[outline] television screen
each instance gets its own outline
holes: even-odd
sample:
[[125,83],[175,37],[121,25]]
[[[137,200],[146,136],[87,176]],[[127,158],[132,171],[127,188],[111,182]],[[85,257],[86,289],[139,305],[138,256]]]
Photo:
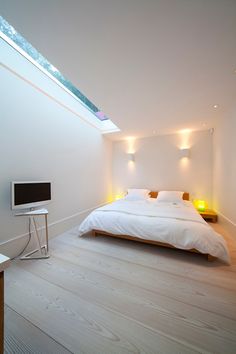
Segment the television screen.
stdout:
[[51,182],[40,182],[36,181],[34,182],[12,182],[12,209],[23,208],[29,208],[45,204],[51,200]]

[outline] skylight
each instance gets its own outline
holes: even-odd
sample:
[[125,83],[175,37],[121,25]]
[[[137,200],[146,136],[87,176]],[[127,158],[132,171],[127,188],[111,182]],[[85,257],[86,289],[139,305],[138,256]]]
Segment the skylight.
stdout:
[[68,80],[62,75],[56,67],[55,67],[42,55],[23,37],[7,22],[4,18],[0,16],[0,31],[6,35],[9,38],[19,47],[26,53],[36,62],[63,85],[85,105],[95,116],[95,117],[101,121],[110,121],[108,117],[98,108],[78,89]]

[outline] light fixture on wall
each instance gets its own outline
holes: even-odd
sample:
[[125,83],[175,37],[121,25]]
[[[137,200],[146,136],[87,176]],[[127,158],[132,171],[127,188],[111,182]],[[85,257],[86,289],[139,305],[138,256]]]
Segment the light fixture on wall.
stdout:
[[180,149],[180,158],[189,158],[190,156],[190,149],[188,148],[182,148],[184,149]]
[[134,153],[130,153],[128,154],[129,160],[130,161],[134,162],[135,160],[135,154]]

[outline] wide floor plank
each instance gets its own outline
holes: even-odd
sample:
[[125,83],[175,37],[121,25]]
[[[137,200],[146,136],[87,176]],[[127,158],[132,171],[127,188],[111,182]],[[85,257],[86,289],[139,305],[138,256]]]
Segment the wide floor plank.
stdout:
[[[234,243],[232,243],[233,266],[227,266],[219,262],[208,263],[202,256],[106,237],[93,237],[78,238],[76,232],[72,230],[50,241],[51,255],[49,260],[25,261],[16,261],[6,272],[6,304],[11,307],[8,314],[15,322],[15,327],[11,324],[8,344],[19,349],[16,353],[32,353],[32,351],[46,353],[45,347],[40,348],[40,338],[48,337],[43,341],[56,346],[65,352],[93,354],[153,353],[170,354],[198,353],[231,354],[236,353],[236,272],[234,264]],[[23,325],[18,325],[21,318]],[[29,337],[24,341],[28,331]]]
[[[66,237],[58,237],[56,240],[56,245],[60,242],[67,245],[80,248],[91,251],[95,251],[106,256],[109,255],[126,261],[145,266],[152,267],[161,271],[173,274],[181,275],[187,278],[230,289],[236,291],[236,280],[235,273],[231,271],[232,268],[217,260],[213,262],[208,262],[204,256],[200,255],[193,255],[187,252],[179,250],[169,250],[165,248],[146,244],[142,244],[134,241],[120,239],[118,243],[116,239],[103,236],[99,236],[95,238],[89,235],[80,238],[79,244],[76,231],[70,233],[68,233]],[[171,262],[167,262],[165,258],[171,256]],[[51,244],[54,245],[54,239]]]
[[56,342],[46,334],[40,330],[31,323],[7,306],[5,306],[5,328],[4,353],[7,354],[15,353],[20,354],[67,354],[71,353]]
[[151,291],[155,291],[156,293],[187,304],[192,305],[235,320],[236,318],[236,302],[235,291],[226,289],[197,281],[187,279],[181,274],[177,275],[160,271],[157,269],[142,266],[116,258],[112,257],[108,255],[105,257],[95,251],[88,251],[81,248],[71,247],[66,244],[58,244],[52,253],[57,257],[65,261],[69,261],[73,263],[101,273],[107,275],[112,276],[118,279]]
[[105,353],[109,354],[116,353],[173,353],[177,352],[182,354],[187,353],[200,353],[197,349],[186,346],[180,341],[176,341],[167,335],[160,334],[142,326],[131,320],[125,318],[82,299],[74,294],[33,275],[29,272],[23,270],[13,266],[7,270],[6,291],[6,301],[8,305],[22,315],[31,322],[33,322],[43,331],[47,333],[58,342],[74,353]]
[[[178,341],[179,340],[186,345],[190,344],[194,347],[198,347],[205,351],[226,352],[236,346],[236,321],[229,319],[201,309],[196,310],[191,306],[147,290],[141,287],[131,285],[127,282],[123,282],[115,278],[81,267],[70,262],[66,262],[54,256],[53,260],[35,262],[31,262],[30,266],[25,263],[21,263],[20,267],[56,285],[68,290],[83,299],[101,306],[127,318],[135,320],[138,323],[159,333],[164,333]],[[228,349],[224,350],[227,343]]]

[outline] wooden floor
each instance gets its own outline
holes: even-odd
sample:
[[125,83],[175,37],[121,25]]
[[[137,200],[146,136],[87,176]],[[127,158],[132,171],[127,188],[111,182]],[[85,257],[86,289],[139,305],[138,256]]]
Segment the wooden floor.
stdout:
[[218,261],[210,263],[201,255],[191,254],[181,251],[137,243],[132,241],[101,237],[93,238],[89,236],[79,239],[74,231],[58,237],[51,241],[51,258],[47,260],[17,261],[6,271],[5,282],[5,352],[9,354],[16,353],[84,353],[105,354],[140,353],[153,354],[218,353],[223,354],[236,353],[236,250],[231,240],[230,245],[232,260],[232,266],[223,265]]

